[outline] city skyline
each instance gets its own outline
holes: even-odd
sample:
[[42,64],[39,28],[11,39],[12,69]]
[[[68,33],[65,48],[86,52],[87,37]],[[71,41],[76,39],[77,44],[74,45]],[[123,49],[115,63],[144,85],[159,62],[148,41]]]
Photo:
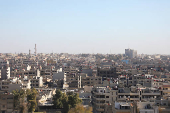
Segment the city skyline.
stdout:
[[169,14],[170,10],[169,5],[170,5],[170,1],[166,0],[161,1],[157,0],[153,0],[147,1],[148,0],[138,1],[114,1],[110,0],[106,1],[100,1],[96,0],[92,1],[89,0],[85,1],[80,1],[76,0],[72,1],[39,1],[41,0],[34,1],[32,0],[28,1],[24,1],[19,0],[15,1],[0,1],[0,38],[1,40],[0,53],[28,53],[30,48],[32,55],[34,51],[34,44],[37,43],[37,53],[51,53],[52,51],[55,53],[94,53],[113,54],[124,53],[125,49],[129,48],[137,50],[138,54],[170,54],[169,45],[170,40],[169,35],[170,37],[169,28],[170,24],[169,20],[170,18]]

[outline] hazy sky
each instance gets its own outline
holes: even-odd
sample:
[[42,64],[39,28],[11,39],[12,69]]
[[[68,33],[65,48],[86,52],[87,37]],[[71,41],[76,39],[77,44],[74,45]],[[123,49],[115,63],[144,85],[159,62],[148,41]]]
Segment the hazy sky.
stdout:
[[29,48],[33,54],[34,51],[34,44],[37,43],[37,49],[38,53],[42,52],[47,53],[55,52],[60,53],[60,52],[77,53],[124,53],[124,49],[129,47],[138,51],[138,53],[153,54],[157,53],[164,54],[170,54],[170,0],[0,0],[0,53],[15,52],[24,52],[28,53]]

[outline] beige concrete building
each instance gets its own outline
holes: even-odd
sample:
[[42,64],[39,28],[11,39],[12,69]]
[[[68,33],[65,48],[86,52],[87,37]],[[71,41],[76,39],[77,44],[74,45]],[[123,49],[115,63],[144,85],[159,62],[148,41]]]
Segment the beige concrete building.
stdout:
[[105,109],[107,108],[105,108],[106,106],[104,105],[110,105],[115,101],[116,101],[117,98],[116,97],[117,90],[111,90],[111,88],[107,87],[109,88],[103,87],[98,87],[93,89],[92,98],[94,110],[96,113],[104,113]]
[[0,92],[0,112],[3,113],[12,113],[13,111],[13,95],[8,93]]
[[137,113],[159,113],[159,107],[155,105],[155,102],[151,102],[147,101],[149,102],[137,102]]
[[9,80],[4,80],[0,81],[0,90],[8,92],[12,92],[13,90],[18,89],[18,90],[23,88],[22,83],[21,81],[17,81],[13,82]]
[[84,73],[80,74],[81,78],[81,87],[86,86],[94,86],[98,84],[102,84],[102,77],[88,76],[86,75],[88,74],[82,74]]
[[43,87],[43,79],[44,78],[35,76],[30,80],[31,84],[31,88],[36,88]]
[[37,68],[37,70],[29,70],[29,71],[22,69],[24,70],[16,70],[11,72],[11,77],[21,77],[21,79],[23,79],[25,75],[26,76],[29,78],[33,78],[33,76],[40,76],[40,72]]
[[115,67],[112,67],[108,66],[110,67],[105,67],[99,68],[98,66],[97,71],[97,76],[99,76],[103,78],[117,78],[116,69]]

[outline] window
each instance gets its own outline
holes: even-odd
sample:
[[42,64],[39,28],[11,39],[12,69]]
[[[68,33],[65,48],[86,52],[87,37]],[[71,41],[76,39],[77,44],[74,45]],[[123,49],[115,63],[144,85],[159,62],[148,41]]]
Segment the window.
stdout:
[[106,96],[106,98],[109,98],[109,96]]

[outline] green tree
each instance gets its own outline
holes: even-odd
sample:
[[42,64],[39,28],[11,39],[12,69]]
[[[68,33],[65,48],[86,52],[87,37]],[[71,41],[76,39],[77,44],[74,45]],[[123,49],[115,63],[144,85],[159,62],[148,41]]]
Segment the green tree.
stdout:
[[91,111],[93,111],[92,107],[88,107],[85,109],[85,113],[94,113]]
[[63,92],[62,101],[63,107],[66,113],[68,112],[71,106],[68,104],[68,96],[64,93]]
[[34,112],[36,108],[37,105],[36,100],[29,100],[29,107],[28,111],[30,112]]
[[61,91],[60,90],[56,90],[56,93],[53,97],[53,102],[54,106],[53,104],[54,108],[63,108],[63,102],[62,104],[63,95]]
[[27,92],[27,99],[28,105],[27,103],[28,107],[28,111],[30,112],[34,112],[37,106],[36,97],[38,93],[36,89],[34,87],[33,89],[29,90],[31,89],[27,89],[26,94]]
[[18,107],[19,100],[20,96],[19,91],[18,89],[14,90],[13,89],[12,93],[14,96],[14,101],[13,105],[16,110]]
[[13,90],[12,92],[14,96],[14,109],[19,110],[19,113],[26,113],[27,109],[25,99],[26,98],[26,94],[25,90],[21,89],[22,90],[15,89],[17,90]]
[[82,101],[79,97],[79,95],[80,94],[76,93],[72,95],[69,95],[68,98],[68,104],[70,104],[71,108],[73,108],[77,106],[75,105],[82,103]]
[[27,102],[26,104],[25,102],[21,104],[19,110],[20,108],[19,113],[26,113],[28,111],[27,106]]
[[53,105],[54,103],[53,107],[56,108],[60,109],[63,108],[64,109],[66,113],[70,110],[69,109],[76,107],[76,105],[82,103],[82,101],[79,97],[78,93],[67,93],[67,96],[66,94],[61,92],[60,90],[56,90],[56,93],[53,97]]
[[86,108],[82,106],[84,105],[78,104],[78,106],[77,104],[75,108],[71,108],[68,112],[69,113],[92,113],[92,107],[88,107]]

